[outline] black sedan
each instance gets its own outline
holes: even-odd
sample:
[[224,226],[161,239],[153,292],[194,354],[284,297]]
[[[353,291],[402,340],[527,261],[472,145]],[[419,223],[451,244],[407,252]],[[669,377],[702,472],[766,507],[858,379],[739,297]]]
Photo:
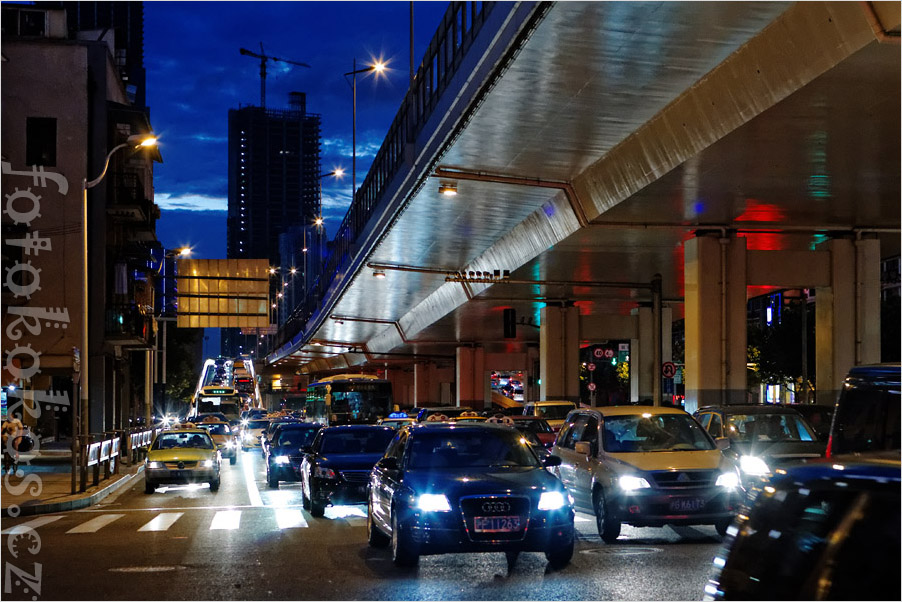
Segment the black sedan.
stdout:
[[270,439],[264,447],[264,454],[266,465],[266,478],[269,488],[279,488],[279,481],[299,481],[302,461],[305,453],[311,449],[312,442],[322,425],[318,423],[285,422],[277,425]]
[[346,425],[326,427],[319,431],[301,465],[302,500],[304,507],[315,517],[322,517],[328,504],[358,504],[367,502],[366,489],[373,466],[382,456],[395,431],[389,427],[373,425]]
[[367,524],[369,544],[376,547],[390,544],[394,563],[399,566],[414,566],[421,555],[463,552],[506,552],[510,564],[522,550],[544,552],[553,569],[569,564],[574,548],[574,513],[568,496],[560,480],[545,469],[561,462],[555,455],[540,461],[533,449],[514,427],[485,423],[427,423],[404,427],[399,431],[374,469],[369,483]]

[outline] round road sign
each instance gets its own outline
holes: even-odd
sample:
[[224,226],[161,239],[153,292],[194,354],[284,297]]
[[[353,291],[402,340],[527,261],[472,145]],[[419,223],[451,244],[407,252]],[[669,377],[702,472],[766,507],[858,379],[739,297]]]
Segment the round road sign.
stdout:
[[590,371],[591,372],[596,370],[596,364],[593,363],[589,363],[587,366],[588,371]]
[[676,373],[676,365],[672,362],[666,362],[662,364],[662,373],[665,378],[673,378]]
[[604,356],[604,349],[600,348],[596,348],[595,350],[594,348],[593,355],[597,358],[603,358]]
[[595,391],[596,389],[596,384],[594,383],[589,383],[587,386],[588,390],[591,391]]

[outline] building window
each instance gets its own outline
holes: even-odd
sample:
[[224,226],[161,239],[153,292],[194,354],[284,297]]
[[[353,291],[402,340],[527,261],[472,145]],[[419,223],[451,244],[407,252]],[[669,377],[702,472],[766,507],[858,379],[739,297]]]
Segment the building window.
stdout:
[[37,117],[28,117],[26,121],[26,165],[56,166],[57,128],[55,118]]

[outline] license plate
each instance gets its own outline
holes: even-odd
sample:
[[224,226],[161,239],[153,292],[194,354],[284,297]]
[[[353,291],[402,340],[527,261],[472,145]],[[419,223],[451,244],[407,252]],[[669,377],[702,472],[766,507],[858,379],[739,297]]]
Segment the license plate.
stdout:
[[514,532],[520,530],[520,516],[496,516],[492,517],[474,517],[474,531],[478,533],[507,532]]
[[705,505],[705,500],[701,498],[689,498],[685,499],[675,499],[670,502],[670,510],[673,512],[694,512],[703,509]]
[[170,476],[173,478],[184,478],[188,475],[188,471],[174,470],[170,472]]

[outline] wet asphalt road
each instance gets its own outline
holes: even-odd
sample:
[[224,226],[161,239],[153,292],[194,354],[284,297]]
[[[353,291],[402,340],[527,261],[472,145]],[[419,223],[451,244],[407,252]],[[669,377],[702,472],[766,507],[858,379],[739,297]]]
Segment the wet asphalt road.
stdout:
[[[388,550],[366,546],[365,506],[329,507],[324,518],[314,518],[302,509],[299,483],[282,483],[279,490],[267,489],[260,451],[243,452],[235,467],[224,462],[221,489],[213,494],[206,485],[161,487],[153,495],[144,494],[143,479],[91,508],[64,513],[3,520],[3,599],[13,600],[561,600],[701,600],[710,564],[721,543],[712,527],[625,528],[616,545],[605,545],[598,537],[592,516],[577,513],[578,542],[572,563],[561,571],[552,571],[541,553],[522,553],[510,573],[503,553],[424,556],[415,570],[395,569]],[[39,539],[8,533],[14,526],[32,523]],[[35,574],[40,564],[40,580],[16,575],[16,569]]]

